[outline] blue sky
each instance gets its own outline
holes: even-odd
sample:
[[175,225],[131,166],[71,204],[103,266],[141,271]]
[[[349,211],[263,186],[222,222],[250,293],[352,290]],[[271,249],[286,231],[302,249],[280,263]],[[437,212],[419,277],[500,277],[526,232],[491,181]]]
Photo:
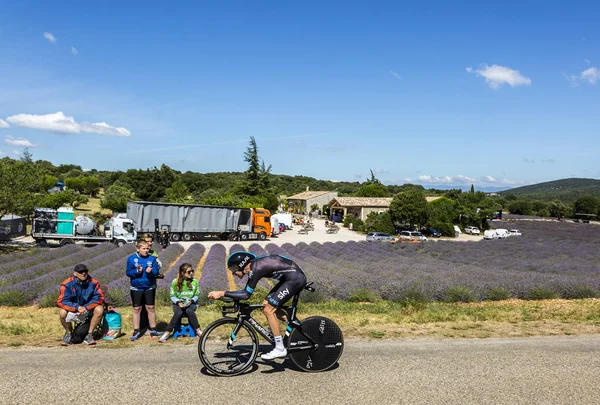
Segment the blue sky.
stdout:
[[415,183],[432,186],[512,187],[570,177],[600,178],[600,2],[520,2],[355,2],[157,2],[5,1],[0,10],[0,131],[2,156],[17,157],[27,145],[34,158],[48,160],[55,164],[77,163],[86,169],[119,170],[167,165],[179,170],[200,172],[245,171],[243,155],[252,135],[256,138],[261,158],[278,174],[304,175],[327,180],[366,181],[372,169],[378,179],[387,184]]

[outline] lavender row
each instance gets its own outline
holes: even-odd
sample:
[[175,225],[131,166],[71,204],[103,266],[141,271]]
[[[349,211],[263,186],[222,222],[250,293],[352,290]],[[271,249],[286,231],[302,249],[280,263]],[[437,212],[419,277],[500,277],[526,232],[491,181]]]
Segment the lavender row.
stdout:
[[205,249],[204,245],[198,243],[194,244],[189,248],[185,252],[176,262],[171,265],[167,272],[164,273],[165,277],[158,282],[158,288],[170,288],[171,283],[177,276],[179,271],[179,267],[184,263],[190,263],[195,269],[204,255]]
[[0,287],[13,285],[25,280],[30,280],[40,276],[46,273],[50,273],[54,270],[70,266],[71,270],[76,264],[84,262],[87,259],[93,263],[101,254],[115,250],[120,250],[112,244],[104,243],[91,248],[87,248],[82,250],[78,250],[68,255],[56,259],[50,262],[40,264],[11,273],[5,275],[0,277]]
[[228,290],[228,281],[225,266],[227,249],[221,244],[216,244],[211,247],[208,253],[203,266],[201,277],[199,281],[199,287],[202,296],[213,290]]
[[[82,250],[84,246],[78,245],[68,245],[68,246],[47,250],[42,253],[29,257],[24,257],[14,261],[10,261],[1,265],[0,266],[0,275],[4,275],[40,264],[50,263],[54,260],[64,257]],[[6,256],[12,256],[11,254]]]

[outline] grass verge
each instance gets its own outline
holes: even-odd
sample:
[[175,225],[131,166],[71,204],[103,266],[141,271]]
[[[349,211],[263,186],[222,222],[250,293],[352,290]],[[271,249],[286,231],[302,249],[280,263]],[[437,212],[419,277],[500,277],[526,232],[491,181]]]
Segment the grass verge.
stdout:
[[[317,315],[329,317],[339,324],[346,338],[375,339],[396,339],[493,338],[539,336],[559,336],[600,334],[600,299],[583,299],[579,300],[558,300],[528,301],[514,300],[459,304],[455,303],[403,304],[384,301],[369,303],[333,301],[319,304],[300,304],[299,318]],[[0,307],[0,347],[59,346],[63,331],[58,319],[58,308],[40,308],[32,307]],[[131,307],[118,308],[122,315],[124,336],[114,341],[100,341],[97,347],[118,348],[159,344],[156,339],[144,337],[139,342],[130,342],[128,338],[132,331]],[[217,304],[199,308],[197,314],[202,327],[222,316]],[[158,329],[163,331],[172,314],[170,307],[158,307],[157,311]],[[175,341],[169,340],[166,344],[195,344],[195,339],[182,338]],[[264,317],[260,312],[255,312],[255,319],[266,324]]]

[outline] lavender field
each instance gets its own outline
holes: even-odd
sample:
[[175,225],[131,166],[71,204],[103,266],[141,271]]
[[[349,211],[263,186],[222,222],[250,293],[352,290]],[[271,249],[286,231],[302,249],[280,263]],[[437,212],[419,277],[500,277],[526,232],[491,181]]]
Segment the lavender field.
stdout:
[[[473,242],[431,241],[420,244],[396,244],[357,242],[315,243],[251,245],[248,250],[258,255],[281,254],[294,259],[317,286],[316,293],[303,293],[303,300],[317,302],[330,299],[357,301],[385,300],[429,302],[435,301],[460,302],[509,299],[586,298],[600,296],[600,226],[565,222],[529,221],[503,221],[500,227],[520,229],[524,236],[505,239]],[[90,274],[108,288],[107,295],[118,305],[130,305],[129,280],[125,275],[125,258],[134,251],[133,245],[117,248],[108,243],[91,248],[73,246],[0,257],[0,305],[27,305],[54,306],[61,280],[69,276],[75,263],[85,263],[90,269]],[[169,287],[181,263],[189,262],[195,268],[203,298],[207,292],[216,289],[242,288],[246,280],[234,280],[224,266],[229,252],[243,249],[242,245],[232,245],[229,249],[220,243],[207,250],[202,244],[195,244],[185,251],[181,245],[173,244],[159,253],[166,277],[158,282],[158,303],[168,304]],[[259,289],[269,289],[274,284],[269,280],[261,280]]]

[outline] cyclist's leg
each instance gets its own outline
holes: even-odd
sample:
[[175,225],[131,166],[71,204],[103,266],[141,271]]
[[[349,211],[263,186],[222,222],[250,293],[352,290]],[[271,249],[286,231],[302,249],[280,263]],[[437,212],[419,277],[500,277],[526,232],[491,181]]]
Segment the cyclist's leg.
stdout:
[[265,360],[271,360],[280,357],[285,357],[287,353],[282,337],[277,315],[278,311],[281,312],[280,306],[284,304],[288,301],[304,287],[304,280],[287,280],[276,285],[269,293],[263,303],[265,306],[263,311],[266,317],[274,337],[275,349],[269,353],[261,356]]

